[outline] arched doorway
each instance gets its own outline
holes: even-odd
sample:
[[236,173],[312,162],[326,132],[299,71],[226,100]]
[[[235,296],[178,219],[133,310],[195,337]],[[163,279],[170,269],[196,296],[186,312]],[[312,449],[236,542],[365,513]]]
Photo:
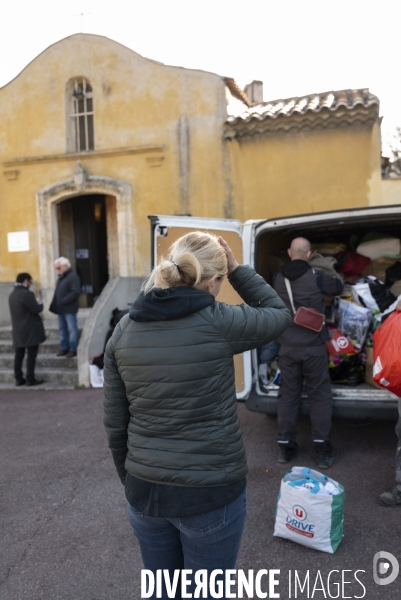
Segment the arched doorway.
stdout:
[[[91,285],[94,293],[100,292],[108,278],[135,276],[135,234],[133,193],[132,186],[124,181],[105,176],[89,174],[78,161],[72,178],[57,182],[37,192],[38,228],[38,241],[41,291],[45,306],[49,305],[54,292],[56,277],[54,266],[54,260],[61,255],[66,255],[75,267],[91,273],[97,268],[95,261],[97,253],[103,266],[97,282],[95,276],[90,275],[91,279],[83,279],[83,285]],[[88,250],[90,265],[77,262],[77,250]],[[79,252],[79,260],[85,261],[86,252]],[[95,219],[101,215],[98,227]],[[92,231],[99,227],[95,236]],[[90,230],[94,239],[90,241]],[[76,234],[76,228],[81,229]],[[105,267],[105,256],[107,263]]]
[[81,290],[80,307],[92,307],[109,279],[107,222],[106,217],[106,196],[99,194],[89,194],[91,195],[78,196],[65,200],[57,204],[57,213],[59,248],[59,255],[67,257],[70,261],[73,269],[81,279]]

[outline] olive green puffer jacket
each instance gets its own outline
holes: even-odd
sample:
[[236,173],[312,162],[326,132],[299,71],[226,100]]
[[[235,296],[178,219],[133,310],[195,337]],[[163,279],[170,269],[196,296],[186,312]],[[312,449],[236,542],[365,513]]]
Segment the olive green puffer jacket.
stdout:
[[119,322],[106,348],[104,372],[104,422],[117,471],[122,481],[128,472],[134,476],[151,482],[187,486],[213,486],[233,483],[246,476],[247,468],[244,446],[237,416],[233,356],[262,345],[278,337],[291,322],[290,312],[272,288],[249,266],[240,266],[229,276],[229,281],[246,303],[237,306],[229,305],[211,299],[208,306],[181,318],[157,321],[133,320],[127,314]]

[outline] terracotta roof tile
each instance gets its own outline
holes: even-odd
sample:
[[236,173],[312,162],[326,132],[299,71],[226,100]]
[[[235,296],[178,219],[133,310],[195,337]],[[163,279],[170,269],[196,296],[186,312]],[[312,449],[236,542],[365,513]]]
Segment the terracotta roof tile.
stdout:
[[[302,128],[301,125],[322,127],[331,126],[336,122],[340,124],[340,120],[349,123],[355,118],[360,121],[378,117],[379,105],[379,99],[367,89],[332,91],[304,96],[266,102],[251,106],[238,116],[229,116],[226,122],[226,137],[236,137],[236,135],[247,135],[265,130],[271,126],[275,129],[289,129],[293,127]],[[296,117],[297,123],[290,124],[289,117]],[[280,125],[272,126],[275,120],[280,121]],[[331,115],[336,118],[331,119]]]

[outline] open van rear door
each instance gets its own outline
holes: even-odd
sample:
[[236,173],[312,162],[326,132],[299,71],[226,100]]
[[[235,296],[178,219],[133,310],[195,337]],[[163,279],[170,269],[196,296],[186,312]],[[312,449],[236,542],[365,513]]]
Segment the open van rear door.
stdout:
[[[175,240],[191,231],[197,230],[210,232],[216,235],[220,235],[227,241],[239,263],[243,263],[243,256],[242,225],[240,221],[220,219],[158,215],[150,217],[152,230],[152,269],[156,264],[160,256],[167,253],[168,249]],[[237,399],[243,399],[247,397],[251,389],[252,377],[250,352],[246,352],[240,355],[235,356],[235,376]],[[218,301],[230,304],[242,304],[242,299],[225,279],[218,297]]]

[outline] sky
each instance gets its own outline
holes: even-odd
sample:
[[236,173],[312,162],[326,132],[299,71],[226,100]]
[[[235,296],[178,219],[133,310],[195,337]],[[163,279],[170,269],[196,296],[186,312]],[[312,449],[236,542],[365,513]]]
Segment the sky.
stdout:
[[367,0],[307,1],[291,0],[17,0],[2,3],[0,26],[0,87],[7,84],[32,60],[50,45],[67,36],[81,32],[102,35],[115,40],[144,56],[166,64],[205,70],[234,78],[241,87],[255,79],[264,81],[264,101],[340,89],[367,87],[379,97],[381,104],[383,151],[388,155],[388,144],[396,127],[401,125],[401,79],[398,71],[400,46],[401,1],[383,0],[379,3]]

